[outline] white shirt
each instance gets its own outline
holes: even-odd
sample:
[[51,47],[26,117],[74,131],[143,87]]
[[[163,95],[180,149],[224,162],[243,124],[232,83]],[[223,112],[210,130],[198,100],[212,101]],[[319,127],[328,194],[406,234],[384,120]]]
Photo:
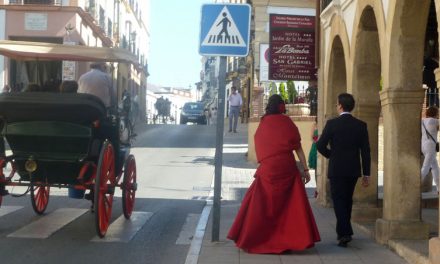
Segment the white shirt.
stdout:
[[235,106],[235,107],[243,105],[242,104],[242,99],[241,95],[237,92],[235,93],[233,93],[230,95],[228,100],[230,104],[230,106]]
[[[112,86],[112,82],[111,77],[107,74],[97,69],[91,69],[90,71],[84,74],[79,78],[78,83],[78,93],[86,93],[94,95],[100,98],[104,103],[106,107],[111,107],[111,96],[115,97],[115,93]],[[113,93],[110,96],[110,90]]]
[[[439,125],[439,120],[435,118],[428,117],[423,119],[422,120],[421,130],[422,134],[422,147],[424,144],[435,145],[435,143],[426,133],[426,131],[427,129],[429,133],[437,142],[437,135],[438,131],[437,128]],[[425,127],[423,125],[424,123]],[[426,130],[425,129],[426,126]]]

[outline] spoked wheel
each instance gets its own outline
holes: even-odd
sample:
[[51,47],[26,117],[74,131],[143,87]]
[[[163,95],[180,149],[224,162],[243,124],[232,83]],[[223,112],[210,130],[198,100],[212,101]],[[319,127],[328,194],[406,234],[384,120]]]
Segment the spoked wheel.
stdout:
[[44,184],[38,183],[33,183],[31,182],[30,190],[31,194],[31,200],[32,206],[35,212],[40,215],[43,214],[47,207],[49,200],[49,196],[50,188],[51,187]]
[[110,218],[111,220],[112,206],[115,183],[115,161],[114,150],[112,145],[109,141],[105,141],[101,150],[98,163],[97,173],[95,181],[94,201],[95,219],[95,224],[97,233],[100,238],[104,237],[109,226]]
[[122,191],[122,198],[123,212],[126,219],[130,218],[134,207],[135,199],[135,194],[137,189],[136,170],[136,164],[135,159],[133,155],[129,155],[125,163],[124,168],[124,173]]

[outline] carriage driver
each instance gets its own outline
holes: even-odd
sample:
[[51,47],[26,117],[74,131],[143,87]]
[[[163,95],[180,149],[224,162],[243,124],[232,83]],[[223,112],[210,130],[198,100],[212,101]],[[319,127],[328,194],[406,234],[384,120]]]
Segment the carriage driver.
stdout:
[[[116,93],[113,87],[112,82],[111,76],[107,72],[107,65],[103,62],[95,62],[90,64],[90,71],[81,75],[78,81],[78,93],[86,93],[94,95],[100,98],[103,102],[107,109],[112,109],[116,107]],[[93,201],[92,202],[91,210],[93,211],[94,207],[93,202],[94,193],[92,189],[89,193],[85,195],[85,199]]]
[[95,62],[90,65],[90,71],[81,75],[78,81],[79,88],[78,89],[78,93],[86,93],[94,95],[100,98],[104,103],[107,108],[116,106],[116,93],[113,87],[112,82],[111,76],[107,72],[107,65],[103,62]]

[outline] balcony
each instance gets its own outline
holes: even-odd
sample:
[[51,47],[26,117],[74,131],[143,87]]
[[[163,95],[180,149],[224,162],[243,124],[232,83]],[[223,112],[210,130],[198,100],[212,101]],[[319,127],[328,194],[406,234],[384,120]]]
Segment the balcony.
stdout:
[[321,0],[321,11],[323,10],[334,1],[332,0]]
[[39,5],[56,5],[61,6],[62,4],[62,0],[9,0],[9,4],[12,5]]

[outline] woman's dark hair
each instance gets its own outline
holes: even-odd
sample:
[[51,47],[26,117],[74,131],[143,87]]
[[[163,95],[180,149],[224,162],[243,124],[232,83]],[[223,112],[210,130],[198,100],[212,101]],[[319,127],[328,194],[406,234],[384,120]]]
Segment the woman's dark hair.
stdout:
[[439,111],[439,109],[435,106],[430,106],[426,111],[426,117],[436,117],[438,115]]
[[279,111],[283,109],[280,109],[280,105],[283,104],[284,106],[284,102],[280,95],[276,94],[273,95],[269,97],[271,98],[268,99],[268,103],[265,110],[266,111],[265,115],[269,115],[285,113],[285,109],[283,112]]
[[354,109],[355,105],[355,101],[352,95],[348,93],[342,93],[338,95],[338,102],[342,107],[342,109],[346,112],[350,112]]

